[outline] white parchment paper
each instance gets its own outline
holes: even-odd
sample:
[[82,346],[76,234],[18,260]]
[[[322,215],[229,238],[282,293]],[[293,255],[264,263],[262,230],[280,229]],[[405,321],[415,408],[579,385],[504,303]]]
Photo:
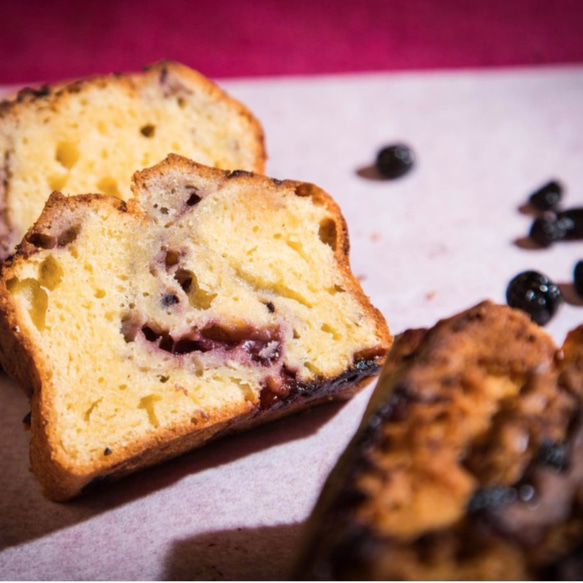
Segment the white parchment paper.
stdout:
[[[506,284],[516,273],[529,268],[542,271],[562,285],[568,301],[547,328],[559,343],[567,331],[583,321],[583,302],[575,297],[571,283],[574,264],[583,257],[583,242],[566,243],[543,250],[528,249],[523,243],[532,219],[519,210],[532,190],[554,177],[565,184],[565,206],[583,206],[583,66],[444,73],[388,74],[226,81],[219,84],[250,107],[264,125],[269,154],[268,175],[314,182],[332,194],[342,207],[351,232],[351,265],[376,306],[383,312],[394,335],[409,327],[429,326],[486,298],[504,303]],[[317,498],[322,483],[358,425],[373,384],[347,404],[326,406],[236,437],[226,439],[158,467],[133,476],[98,493],[65,505],[44,501],[28,464],[28,437],[20,422],[29,409],[25,395],[11,381],[0,375],[0,577],[4,579],[280,579],[288,577],[300,542],[303,524]],[[380,146],[398,141],[408,143],[418,155],[415,171],[397,181],[379,181],[369,169]]]

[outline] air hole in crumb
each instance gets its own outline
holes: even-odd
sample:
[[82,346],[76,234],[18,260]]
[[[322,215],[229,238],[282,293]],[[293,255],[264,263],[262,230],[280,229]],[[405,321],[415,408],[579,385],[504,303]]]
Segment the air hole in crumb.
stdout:
[[32,233],[28,238],[29,242],[36,247],[44,249],[53,249],[56,245],[56,237],[43,233]]
[[201,201],[202,199],[196,192],[192,192],[186,204],[189,206],[193,206]]
[[[64,247],[70,244],[75,241],[80,231],[80,227],[78,225],[68,228],[60,234],[57,239],[57,245],[60,247]],[[71,250],[72,255],[74,250]]]
[[120,193],[117,181],[113,177],[109,176],[105,176],[98,181],[96,185],[100,192],[102,192],[107,195],[119,197]]
[[70,141],[62,141],[57,144],[55,155],[55,159],[65,168],[70,169],[74,166],[80,157],[80,153],[79,149],[75,143]]
[[142,398],[140,401],[138,408],[145,410],[147,414],[149,422],[152,426],[157,427],[159,426],[159,420],[156,414],[155,409],[155,403],[161,400],[161,396],[152,394]]
[[321,241],[331,247],[335,252],[337,244],[337,233],[336,224],[333,219],[328,218],[321,221],[318,234]]
[[319,368],[317,366],[310,362],[305,362],[304,365],[304,367],[314,374],[318,376],[321,372]]
[[185,293],[189,293],[192,283],[194,274],[191,271],[183,269],[178,269],[174,277],[181,287]]
[[189,302],[192,307],[203,310],[209,309],[217,294],[209,292],[200,287],[196,276],[193,271],[182,269],[178,269],[174,277],[188,297]]
[[35,327],[42,332],[45,328],[46,314],[48,307],[48,297],[47,293],[36,279],[28,278],[21,281],[17,278],[12,278],[7,283],[7,288],[10,293],[21,295],[25,303],[31,319]]
[[341,337],[340,336],[336,330],[329,325],[328,324],[324,324],[321,326],[321,330],[326,333],[331,335],[334,339],[338,339]]
[[67,182],[68,176],[67,174],[53,174],[48,179],[49,188],[53,191],[61,191],[65,186]]
[[153,124],[146,124],[140,128],[140,133],[145,137],[150,138],[154,136],[156,128]]
[[298,196],[303,197],[310,196],[310,193],[311,195],[313,189],[312,185],[308,184],[300,184],[295,190],[295,194]]
[[64,272],[59,262],[50,254],[39,266],[39,284],[51,291],[55,289],[61,282]]
[[180,255],[179,252],[172,250],[168,250],[166,253],[165,259],[165,263],[166,267],[170,267],[174,266],[178,264]]

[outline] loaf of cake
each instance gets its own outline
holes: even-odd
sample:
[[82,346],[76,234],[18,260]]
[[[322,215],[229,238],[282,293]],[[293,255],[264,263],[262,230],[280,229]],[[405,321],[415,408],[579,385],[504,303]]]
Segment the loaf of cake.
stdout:
[[486,301],[429,329],[410,330],[396,337],[358,432],[330,476],[307,527],[305,545],[295,576],[299,579],[388,580],[486,580],[581,579],[583,575],[583,341],[583,326],[569,334],[562,349],[558,351],[550,337],[521,312]]
[[65,501],[98,481],[116,478],[208,442],[212,438],[294,412],[321,401],[350,398],[372,375],[377,374],[392,340],[383,316],[371,305],[349,268],[347,227],[337,205],[329,195],[312,184],[280,181],[243,171],[229,172],[201,165],[172,154],[158,165],[134,174],[133,197],[127,202],[105,195],[64,196],[53,192],[41,215],[12,256],[3,263],[0,280],[0,361],[7,373],[21,383],[31,397],[31,466],[48,498]]
[[64,194],[103,193],[126,199],[131,195],[130,182],[135,171],[162,161],[169,153],[177,153],[203,164],[224,169],[263,172],[266,155],[262,127],[246,107],[230,97],[207,78],[183,65],[171,62],[160,62],[136,74],[118,74],[33,89],[24,89],[13,99],[0,103],[0,261],[9,255],[38,216],[52,191],[59,191]]

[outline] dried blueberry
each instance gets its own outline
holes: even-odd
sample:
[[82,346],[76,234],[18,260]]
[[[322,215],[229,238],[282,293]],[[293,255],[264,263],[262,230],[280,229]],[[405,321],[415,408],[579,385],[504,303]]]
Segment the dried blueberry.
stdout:
[[574,286],[576,291],[579,296],[583,297],[583,260],[579,260],[575,266],[574,271]]
[[577,240],[583,238],[583,207],[577,207],[562,211],[557,213],[557,222],[560,227],[560,229],[564,231],[564,238],[567,240]]
[[556,181],[550,181],[530,195],[529,202],[534,208],[544,211],[552,209],[561,201],[563,190],[561,184]]
[[563,300],[561,292],[557,285],[550,280],[546,275],[535,271],[526,271],[519,274],[512,279],[508,285],[506,292],[507,304],[512,307],[520,309],[530,315],[531,319],[539,325],[544,325],[554,316]]
[[539,245],[542,247],[548,247],[553,243],[561,240],[565,238],[566,234],[563,223],[558,220],[557,216],[553,214],[549,214],[549,215],[537,218],[533,222],[528,236]]
[[161,302],[163,306],[168,307],[175,304],[179,303],[179,299],[175,294],[169,293],[167,293],[162,296]]
[[395,144],[386,147],[380,150],[377,155],[376,162],[376,166],[379,172],[386,178],[394,179],[402,176],[411,170],[414,164],[414,155],[411,149],[407,146],[403,144]]

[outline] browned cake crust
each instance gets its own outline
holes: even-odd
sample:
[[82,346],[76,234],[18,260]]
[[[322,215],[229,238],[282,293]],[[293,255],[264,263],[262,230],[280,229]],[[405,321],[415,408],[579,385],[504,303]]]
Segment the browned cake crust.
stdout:
[[396,337],[359,431],[328,480],[309,523],[305,545],[296,575],[298,579],[455,580],[580,579],[583,573],[583,434],[581,397],[583,390],[583,325],[569,334],[561,351],[557,350],[549,336],[520,312],[486,302],[428,329],[410,330]]
[[[31,397],[31,465],[48,497],[60,501],[76,495],[93,483],[115,478],[197,447],[216,437],[256,425],[327,400],[349,398],[379,369],[392,339],[382,315],[370,303],[349,268],[347,226],[333,198],[314,185],[291,181],[280,181],[247,172],[228,172],[203,166],[174,155],[155,167],[135,174],[136,198],[127,203],[106,195],[51,196],[41,216],[12,257],[2,265],[0,284],[0,362],[9,375],[19,381]],[[313,286],[322,274],[307,270],[327,271],[329,291]],[[218,286],[204,290],[210,270],[221,275]],[[268,273],[282,265],[282,280],[269,281]],[[354,323],[341,334],[332,328],[344,319]],[[237,255],[248,250],[249,265],[236,265]],[[288,237],[302,255],[277,242]],[[228,215],[233,217],[234,228],[222,226]],[[259,231],[279,230],[274,240]],[[323,264],[313,263],[312,254],[327,258]],[[296,244],[297,232],[307,237]],[[215,242],[211,245],[201,242],[206,237]],[[188,284],[181,273],[190,273]],[[312,296],[302,297],[304,287]]]

